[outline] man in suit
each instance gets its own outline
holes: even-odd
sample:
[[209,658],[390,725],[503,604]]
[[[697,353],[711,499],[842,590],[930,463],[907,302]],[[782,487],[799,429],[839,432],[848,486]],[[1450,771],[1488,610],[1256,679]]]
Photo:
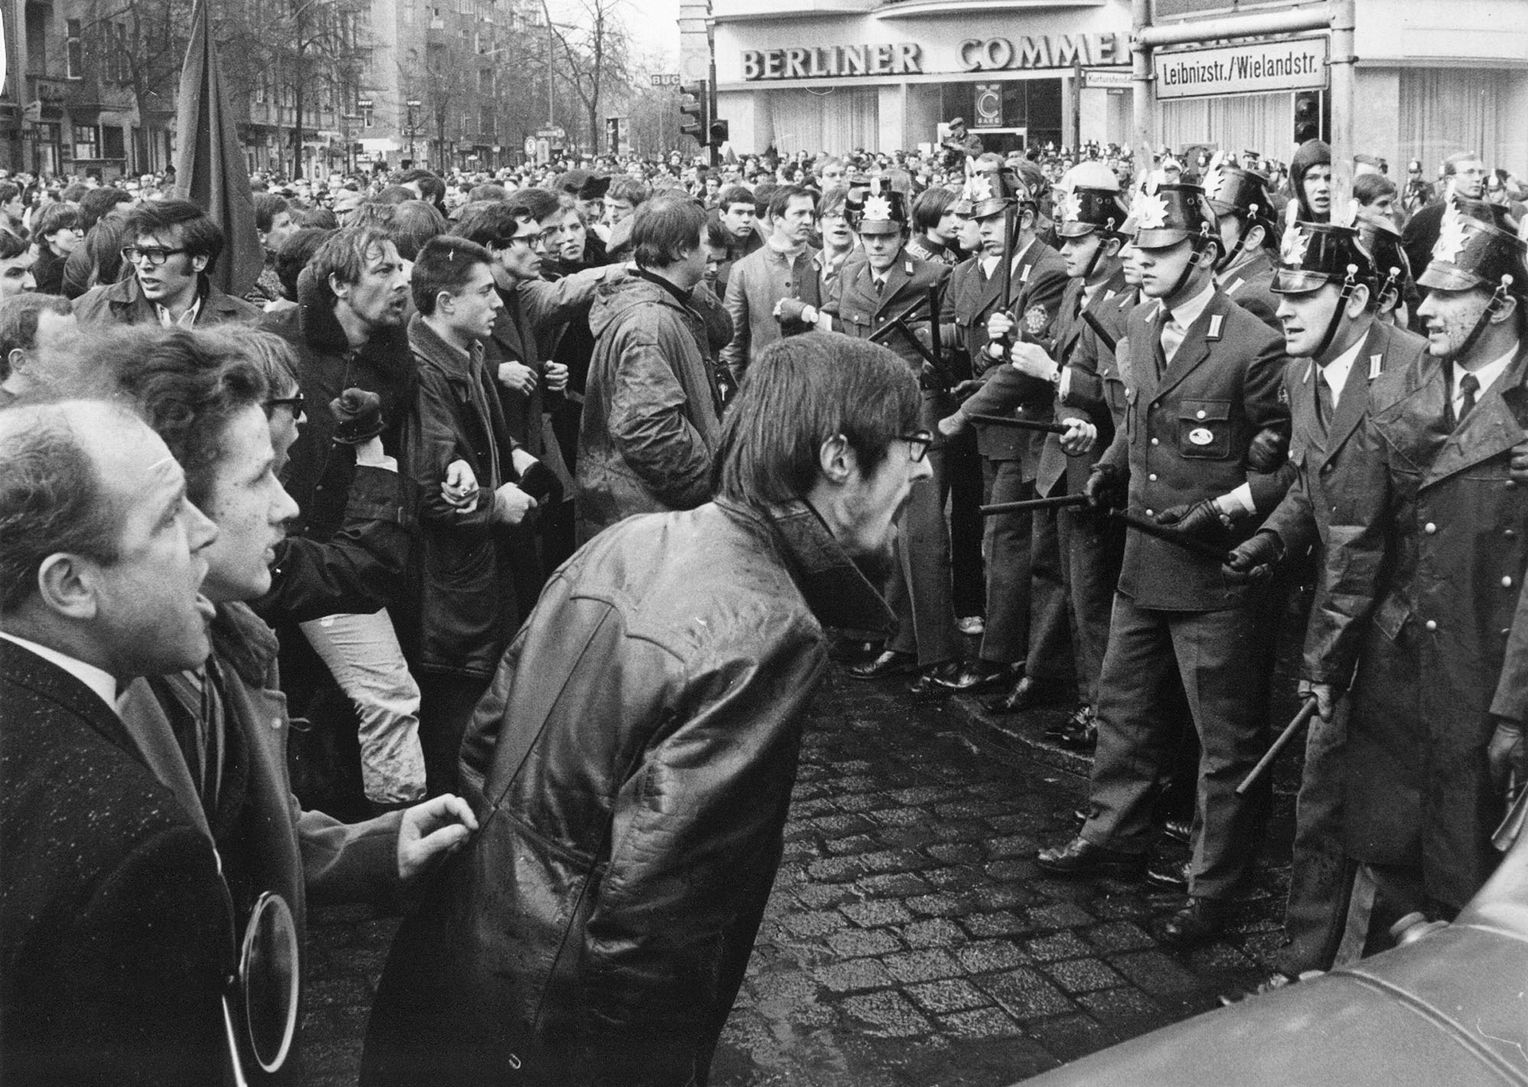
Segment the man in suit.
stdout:
[[[1006,355],[1006,337],[993,329],[1017,330],[1018,338],[1048,348],[1067,279],[1064,261],[1036,235],[1039,210],[1037,198],[1008,171],[973,174],[966,193],[980,233],[981,251],[955,268],[940,319],[966,347],[979,383],[989,379]],[[985,533],[987,584],[986,622],[978,658],[942,685],[959,691],[1009,687],[1021,677],[1030,644],[1035,641],[1054,646],[1057,633],[1064,639],[1065,613],[1059,582],[1041,582],[1050,589],[1043,600],[1031,600],[1031,517],[1023,512],[988,518]],[[982,458],[987,501],[997,503],[1033,498],[1044,436],[1038,432],[977,424],[977,445]],[[1044,422],[1053,419],[1054,385],[1027,376],[1015,410],[1019,418]],[[1009,258],[1011,274],[1005,279],[1001,264]],[[1006,235],[1011,220],[1014,236]]]
[[[908,219],[903,193],[882,186],[878,177],[862,198],[849,204],[849,220],[859,237],[865,260],[845,267],[833,299],[824,304],[818,326],[882,342],[920,374],[921,399],[920,424],[933,439],[929,454],[932,476],[917,481],[901,515],[894,554],[895,567],[887,582],[887,600],[899,618],[898,630],[878,657],[849,667],[850,675],[863,679],[918,673],[911,688],[918,694],[934,693],[930,683],[958,672],[959,642],[955,626],[949,569],[949,536],[940,501],[944,444],[935,436],[934,427],[949,399],[947,378],[909,341],[909,333],[932,355],[938,340],[929,294],[941,292],[950,274],[946,266],[917,261],[905,253]],[[781,312],[790,319],[809,320],[815,314],[788,307]],[[887,328],[900,317],[904,328]]]
[[[1174,668],[1182,679],[1202,747],[1189,900],[1163,927],[1162,940],[1183,946],[1207,939],[1224,927],[1230,895],[1249,869],[1261,835],[1267,792],[1239,797],[1234,788],[1266,749],[1266,677],[1256,654],[1257,589],[1246,584],[1227,584],[1216,559],[1132,528],[1127,541],[1099,689],[1099,739],[1091,779],[1089,817],[1073,841],[1038,852],[1037,866],[1056,875],[1138,874],[1150,843],[1152,801],[1178,730],[1162,696]],[[1132,376],[1126,425],[1094,468],[1084,491],[1097,505],[1123,506],[1216,550],[1249,536],[1258,509],[1272,509],[1288,481],[1249,470],[1248,455],[1255,436],[1289,421],[1278,392],[1285,360],[1281,339],[1213,286],[1213,266],[1220,244],[1214,213],[1197,185],[1164,185],[1138,196],[1134,208],[1144,292],[1162,303],[1149,314],[1138,308],[1128,321]]]
[[790,184],[776,189],[769,198],[765,219],[769,234],[764,246],[736,262],[727,285],[725,303],[733,328],[732,339],[719,355],[732,377],[734,387],[739,386],[750,363],[770,344],[786,335],[806,331],[810,326],[798,320],[784,321],[780,303],[792,299],[816,309],[821,300],[821,281],[815,261],[820,252],[809,243],[816,212],[816,199],[811,191]]
[[1226,294],[1277,332],[1282,331],[1275,313],[1279,301],[1270,290],[1278,248],[1277,217],[1263,175],[1213,160],[1204,185],[1211,206],[1218,216],[1218,225],[1225,254],[1217,269],[1217,283]]
[[[1426,349],[1424,341],[1379,319],[1381,285],[1388,278],[1374,264],[1356,229],[1336,225],[1295,223],[1286,234],[1285,258],[1273,280],[1290,363],[1283,384],[1292,415],[1290,465],[1293,477],[1289,491],[1258,532],[1235,549],[1227,559],[1228,576],[1261,578],[1288,555],[1298,560],[1314,548],[1318,580],[1322,576],[1333,520],[1343,520],[1339,505],[1350,497],[1341,485],[1354,434],[1366,419],[1370,386],[1382,375],[1414,364]],[[1270,980],[1276,987],[1309,970],[1329,970],[1338,957],[1352,884],[1352,867],[1341,845],[1341,760],[1349,703],[1339,694],[1329,720],[1315,719],[1307,734],[1304,768],[1297,801],[1292,876],[1284,923],[1288,943],[1276,955],[1277,974]]]
[[1528,245],[1507,232],[1450,207],[1444,212],[1432,258],[1417,284],[1431,291],[1417,311],[1427,330],[1428,354],[1373,383],[1367,419],[1354,438],[1341,483],[1349,497],[1333,519],[1326,574],[1306,638],[1305,670],[1325,721],[1331,719],[1336,693],[1352,686],[1341,801],[1345,848],[1374,892],[1373,931],[1409,911],[1449,919],[1478,889],[1499,860],[1490,838],[1505,809],[1505,791],[1528,777],[1518,693],[1502,686],[1517,678],[1504,664],[1528,562],[1528,509],[1511,465],[1528,417],[1528,328]]
[[101,402],[68,401],[0,410],[0,939],[0,1079],[7,1083],[207,1084],[221,1081],[228,1065],[218,998],[232,965],[232,925],[214,851],[169,789],[157,780],[115,711],[118,693],[132,678],[196,666],[208,655],[211,605],[199,592],[217,529],[187,501],[182,472],[160,439],[138,418]]

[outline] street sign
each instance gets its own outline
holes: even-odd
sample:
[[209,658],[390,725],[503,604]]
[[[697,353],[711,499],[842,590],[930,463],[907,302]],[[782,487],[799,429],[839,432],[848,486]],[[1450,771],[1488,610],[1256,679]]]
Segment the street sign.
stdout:
[[1320,89],[1328,87],[1330,39],[1324,35],[1316,37],[1273,39],[1242,45],[1156,53],[1154,59],[1156,97],[1161,100],[1218,97],[1230,95]]
[[560,141],[564,139],[566,135],[565,131],[561,126],[555,125],[542,126],[537,130],[536,135],[540,138],[555,141]]
[[667,86],[676,86],[680,84],[681,80],[680,75],[676,73],[670,74],[652,74],[650,78],[652,86],[656,87]]
[[534,157],[537,150],[537,139],[533,136],[527,136],[524,142],[523,149],[525,155]]
[[1132,85],[1132,74],[1129,69],[1122,68],[1118,69],[1083,69],[1083,86],[1088,89],[1129,89]]

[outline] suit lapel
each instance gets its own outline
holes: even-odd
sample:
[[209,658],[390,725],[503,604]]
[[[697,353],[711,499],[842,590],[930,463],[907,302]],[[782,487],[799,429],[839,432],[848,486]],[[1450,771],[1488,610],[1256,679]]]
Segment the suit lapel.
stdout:
[[119,716],[81,681],[62,668],[23,647],[5,639],[0,639],[0,675],[58,706],[79,718],[110,743],[142,761],[141,753],[124,728]]
[[[884,290],[878,300],[876,311],[878,315],[884,313],[897,299],[900,291],[904,288],[911,278],[906,271],[906,263],[912,259],[904,250],[893,263],[887,271]],[[874,295],[873,282],[870,291]]]
[[1374,359],[1379,358],[1379,371],[1383,371],[1385,353],[1391,340],[1382,324],[1376,320],[1371,327],[1346,379],[1342,392],[1336,403],[1324,445],[1323,462],[1331,459],[1349,439],[1363,419],[1368,400],[1368,387],[1375,373]]
[[1459,426],[1450,434],[1424,476],[1422,486],[1427,486],[1500,454],[1522,441],[1524,426],[1517,413],[1525,409],[1524,371],[1528,361],[1528,350],[1524,350],[1483,396]]
[[[1173,358],[1169,360],[1152,399],[1157,399],[1182,380],[1209,357],[1211,342],[1220,340],[1221,326],[1230,304],[1224,294],[1217,291],[1196,320],[1187,330],[1184,338]],[[1160,338],[1165,308],[1159,310],[1154,323],[1156,349],[1160,351]]]

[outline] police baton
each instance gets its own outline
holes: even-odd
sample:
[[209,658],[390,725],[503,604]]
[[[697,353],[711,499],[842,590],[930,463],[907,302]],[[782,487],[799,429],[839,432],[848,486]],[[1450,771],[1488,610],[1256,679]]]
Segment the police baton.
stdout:
[[1265,754],[1235,789],[1236,795],[1244,795],[1273,762],[1279,754],[1316,713],[1319,703],[1315,698],[1311,697],[1275,740]]
[[1022,419],[1014,417],[975,413],[971,413],[966,417],[972,422],[989,425],[1059,434],[1066,434],[1071,428],[1064,424],[1053,422],[1044,422]]
[[1226,549],[1169,527],[1163,526],[1152,520],[1124,510],[1111,510],[1108,515],[1122,521],[1127,525],[1143,533],[1222,564],[1226,556]]
[[987,516],[1037,510],[1087,506],[1089,499],[1084,495],[1076,494],[983,505],[979,509],[982,516]]

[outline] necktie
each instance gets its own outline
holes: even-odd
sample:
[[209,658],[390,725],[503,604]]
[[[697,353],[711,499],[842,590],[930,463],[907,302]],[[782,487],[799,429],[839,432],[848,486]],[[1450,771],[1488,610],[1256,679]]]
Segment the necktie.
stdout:
[[1317,394],[1317,414],[1320,427],[1324,433],[1329,427],[1334,409],[1332,390],[1324,371],[1318,371],[1316,376]]
[[885,284],[885,280],[880,278],[876,278],[873,280],[875,293],[877,297],[882,296]]
[[1164,361],[1170,365],[1174,355],[1183,342],[1186,330],[1178,322],[1170,312],[1167,320],[1163,325],[1161,335],[1161,344]]
[[1462,423],[1476,404],[1476,394],[1480,386],[1479,382],[1475,375],[1470,373],[1466,373],[1460,378],[1459,386],[1461,401],[1457,416],[1457,422]]

